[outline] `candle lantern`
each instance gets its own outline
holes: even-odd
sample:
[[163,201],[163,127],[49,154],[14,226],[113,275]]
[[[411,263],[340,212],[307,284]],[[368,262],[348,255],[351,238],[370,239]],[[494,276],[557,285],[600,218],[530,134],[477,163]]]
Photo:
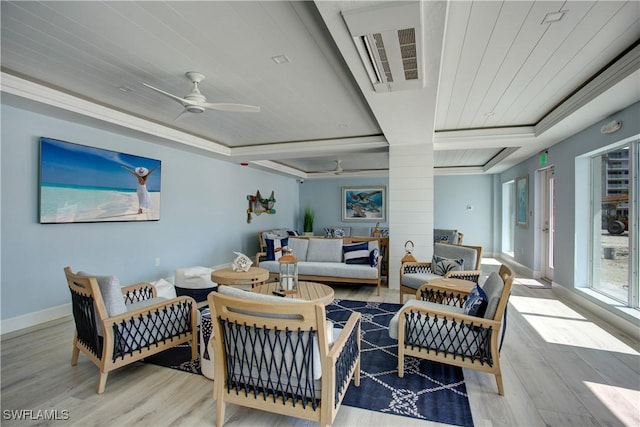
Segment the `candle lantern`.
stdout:
[[293,293],[297,292],[298,286],[298,260],[294,257],[289,249],[285,247],[283,249],[283,254],[279,260],[279,274],[281,291],[288,293]]

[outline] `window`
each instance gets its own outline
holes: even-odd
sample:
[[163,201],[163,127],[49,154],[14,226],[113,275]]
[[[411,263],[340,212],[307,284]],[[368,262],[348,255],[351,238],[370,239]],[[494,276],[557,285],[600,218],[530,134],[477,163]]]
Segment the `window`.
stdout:
[[589,285],[592,289],[629,306],[638,307],[638,271],[639,267],[637,227],[638,207],[638,190],[637,186],[638,176],[638,141],[632,143],[616,147],[591,157],[591,229],[590,248],[591,268],[589,274]]

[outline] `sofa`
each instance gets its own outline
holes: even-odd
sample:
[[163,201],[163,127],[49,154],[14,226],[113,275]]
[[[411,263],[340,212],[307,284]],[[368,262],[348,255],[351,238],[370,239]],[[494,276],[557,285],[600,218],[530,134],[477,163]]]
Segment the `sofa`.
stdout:
[[288,247],[298,261],[298,275],[300,281],[332,282],[362,284],[376,284],[378,296],[380,294],[381,268],[381,259],[377,239],[358,243],[349,243],[349,239],[309,238],[297,237],[281,237],[266,235],[265,240],[266,252],[258,252],[256,256],[255,265],[268,270],[271,278],[279,279],[279,261],[282,247]]

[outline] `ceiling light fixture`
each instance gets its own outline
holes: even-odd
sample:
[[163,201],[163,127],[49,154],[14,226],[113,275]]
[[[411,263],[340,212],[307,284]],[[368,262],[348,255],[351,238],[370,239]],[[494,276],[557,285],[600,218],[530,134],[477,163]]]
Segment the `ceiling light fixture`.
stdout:
[[541,24],[548,24],[556,22],[559,22],[567,11],[565,10],[566,11],[551,12],[546,15],[543,20]]
[[289,58],[285,55],[276,55],[278,56],[273,56],[272,59],[276,64],[280,64],[289,63],[291,62]]

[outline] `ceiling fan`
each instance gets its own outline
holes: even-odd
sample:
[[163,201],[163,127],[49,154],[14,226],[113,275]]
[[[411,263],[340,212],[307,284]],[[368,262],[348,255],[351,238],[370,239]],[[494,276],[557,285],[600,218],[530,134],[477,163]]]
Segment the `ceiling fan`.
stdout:
[[191,71],[184,74],[193,82],[193,87],[189,93],[183,97],[180,97],[152,86],[143,82],[143,85],[174,100],[178,102],[183,106],[184,110],[174,121],[176,121],[184,115],[190,113],[202,113],[207,109],[236,112],[260,112],[260,107],[251,105],[227,103],[208,103],[206,97],[199,91],[198,84],[206,78],[204,74]]
[[325,173],[327,174],[332,173],[336,175],[339,175],[343,173],[345,171],[344,170],[341,164],[341,160],[337,159],[339,160],[335,160],[336,165],[334,169],[329,170],[319,171],[316,173]]

